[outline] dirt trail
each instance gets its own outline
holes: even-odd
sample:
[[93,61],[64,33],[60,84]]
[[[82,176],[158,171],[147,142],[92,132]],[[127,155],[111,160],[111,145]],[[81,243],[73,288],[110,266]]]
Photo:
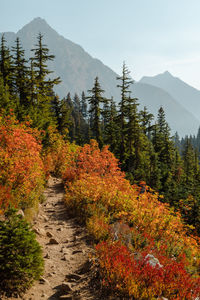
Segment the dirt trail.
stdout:
[[32,300],[47,299],[51,300],[62,299],[74,300],[79,299],[84,300],[103,299],[97,294],[99,293],[98,289],[91,288],[91,277],[92,279],[91,263],[89,258],[92,252],[92,248],[87,242],[87,234],[84,228],[82,228],[77,224],[75,219],[68,217],[66,208],[63,201],[64,192],[61,180],[56,178],[50,178],[45,194],[46,201],[40,206],[40,210],[36,221],[35,222],[34,229],[37,235],[37,239],[43,248],[43,251],[45,263],[45,271],[43,276],[40,281],[35,283],[22,299],[27,300]]

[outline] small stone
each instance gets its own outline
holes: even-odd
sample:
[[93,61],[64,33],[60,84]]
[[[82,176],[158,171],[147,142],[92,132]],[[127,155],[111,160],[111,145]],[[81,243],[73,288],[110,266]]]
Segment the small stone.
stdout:
[[47,296],[44,292],[41,296],[41,297],[45,297],[46,299]]
[[49,244],[53,245],[54,244],[59,244],[59,243],[55,238],[51,238],[49,241]]
[[44,215],[43,218],[46,223],[47,221],[48,223],[49,219],[48,217]]
[[48,273],[47,277],[48,276],[49,277],[53,277],[55,275],[52,273]]
[[36,234],[41,235],[46,235],[46,231],[42,228],[34,228],[33,230]]
[[49,238],[53,237],[53,234],[51,232],[47,231],[46,234],[48,238],[49,236]]
[[64,255],[62,259],[62,260],[67,261],[68,261],[68,256],[66,255]]
[[39,283],[42,284],[46,284],[44,283],[49,284],[49,281],[46,279],[42,277],[42,278],[39,279]]
[[82,253],[84,251],[80,250],[74,250],[72,253],[72,255],[79,253]]
[[60,227],[56,230],[59,231],[63,231],[63,227]]
[[72,282],[74,282],[80,280],[82,277],[80,275],[73,273],[74,274],[70,274],[66,275],[66,277],[67,281]]
[[49,259],[50,258],[49,253],[45,253],[47,254],[43,257]]
[[69,292],[73,291],[70,283],[66,282],[63,282],[61,286],[61,290],[63,293],[68,292]]

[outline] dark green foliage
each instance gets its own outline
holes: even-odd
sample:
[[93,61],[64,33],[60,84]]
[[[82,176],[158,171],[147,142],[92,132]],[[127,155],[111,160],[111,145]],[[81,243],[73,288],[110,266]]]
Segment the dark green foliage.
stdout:
[[1,39],[0,56],[0,71],[2,75],[4,86],[8,86],[9,88],[9,90],[12,94],[13,89],[12,78],[13,66],[12,59],[12,55],[10,55],[10,51],[8,47],[6,45],[6,41],[4,37],[4,35],[3,34]]
[[9,87],[4,85],[3,78],[1,72],[0,73],[0,111],[2,111],[7,114],[11,113],[10,112],[10,110],[16,110],[16,101],[14,101],[13,96],[12,98],[9,92]]
[[81,104],[80,102],[81,108],[81,112],[84,119],[87,119],[88,114],[87,107],[87,103],[86,99],[87,100],[84,92],[82,92],[81,99]]
[[31,229],[29,225],[20,215],[16,215],[15,210],[11,209],[7,212],[5,221],[0,221],[0,290],[0,294],[4,293],[9,296],[23,293],[26,289],[30,287],[34,280],[38,280],[43,272],[43,263],[42,252],[41,248],[35,238],[35,234]]
[[95,78],[94,87],[90,90],[87,91],[92,95],[88,97],[87,98],[90,105],[89,114],[90,112],[90,121],[91,137],[96,139],[98,143],[100,148],[103,146],[103,140],[102,136],[101,123],[100,124],[101,118],[101,105],[105,103],[106,99],[101,95],[104,93],[104,90],[102,90],[100,85],[99,82],[98,77]]
[[103,110],[104,118],[104,129],[103,133],[104,139],[104,143],[110,145],[110,149],[116,156],[118,155],[118,151],[117,146],[118,148],[118,143],[120,135],[120,131],[117,120],[117,111],[115,103],[113,99],[113,97],[110,101],[110,105],[107,109],[106,107],[106,114]]
[[13,52],[14,52],[13,57],[13,75],[12,79],[13,85],[14,94],[19,98],[19,100],[17,104],[17,115],[20,120],[24,120],[28,114],[29,106],[30,106],[29,89],[29,70],[27,64],[27,62],[24,57],[25,55],[24,51],[21,46],[19,38],[17,38],[16,41],[16,46],[12,48]]
[[121,99],[119,103],[119,107],[118,122],[120,130],[120,139],[119,144],[120,160],[122,164],[122,167],[125,162],[126,155],[126,108],[127,102],[129,98],[130,92],[130,85],[133,84],[133,79],[132,81],[129,75],[130,73],[125,63],[123,63],[122,74],[122,76],[117,77],[117,81],[118,79],[121,83],[116,86],[120,88],[121,94]]
[[49,49],[43,43],[43,37],[41,33],[37,36],[38,42],[36,45],[35,44],[36,48],[30,50],[34,52],[34,56],[31,59],[36,75],[35,79],[37,83],[37,87],[41,94],[45,95],[49,95],[50,94],[52,90],[54,85],[60,83],[60,78],[58,77],[53,79],[49,79],[48,75],[52,73],[52,71],[49,71],[47,67],[47,62],[53,60],[55,56],[53,55],[49,55]]

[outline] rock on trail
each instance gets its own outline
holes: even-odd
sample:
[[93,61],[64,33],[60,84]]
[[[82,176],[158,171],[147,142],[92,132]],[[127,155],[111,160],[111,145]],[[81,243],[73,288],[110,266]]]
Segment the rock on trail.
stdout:
[[38,241],[41,245],[43,249],[43,254],[45,262],[45,270],[42,278],[31,287],[22,298],[24,300],[34,300],[47,299],[51,300],[62,299],[74,300],[78,299],[87,300],[94,300],[103,299],[98,294],[100,290],[91,287],[91,280],[94,273],[90,259],[93,249],[87,242],[87,234],[84,228],[80,227],[77,223],[75,219],[69,217],[63,200],[64,195],[64,191],[61,179],[54,178],[50,177],[47,188],[44,193],[45,201],[40,207],[39,213],[34,224],[34,231],[36,232]]

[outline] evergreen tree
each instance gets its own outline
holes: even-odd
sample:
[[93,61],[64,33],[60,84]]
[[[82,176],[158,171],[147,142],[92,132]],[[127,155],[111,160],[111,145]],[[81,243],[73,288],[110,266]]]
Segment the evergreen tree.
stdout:
[[189,189],[190,186],[190,191],[193,187],[196,173],[195,171],[197,167],[196,164],[196,160],[195,151],[191,143],[189,138],[187,138],[183,149],[183,157],[185,176],[186,180],[186,184]]
[[80,145],[82,143],[81,126],[83,122],[83,118],[81,112],[81,105],[80,100],[77,94],[75,93],[73,100],[73,109],[72,113],[74,121],[75,121],[75,138],[76,142]]
[[92,137],[96,139],[98,143],[100,148],[103,146],[103,140],[102,135],[100,118],[101,114],[101,110],[100,106],[106,101],[104,97],[103,98],[102,93],[104,93],[104,90],[102,90],[100,85],[99,82],[98,77],[95,78],[94,87],[90,90],[87,91],[92,95],[88,97],[87,98],[90,105],[89,114],[90,112],[90,126],[92,134]]
[[153,130],[153,125],[151,123],[154,118],[153,114],[149,113],[146,107],[146,105],[143,110],[140,111],[140,121],[142,129],[144,134],[148,136],[149,139],[151,139],[151,134]]
[[120,131],[119,150],[120,155],[119,156],[122,166],[124,165],[126,156],[126,107],[129,97],[130,89],[130,85],[133,84],[133,80],[129,77],[130,72],[127,67],[125,63],[123,63],[122,74],[123,75],[116,78],[121,82],[116,86],[120,88],[121,92],[121,99],[119,103],[119,110],[118,119]]
[[72,118],[73,105],[70,93],[68,93],[66,98],[63,98],[61,101],[60,109],[61,113],[61,122],[59,130],[63,136],[64,134],[65,136],[67,129],[69,132],[69,136],[71,141],[73,141],[75,137],[75,130],[73,116]]
[[11,109],[15,111],[16,107],[16,101],[13,100],[13,97],[11,97],[9,91],[8,86],[4,86],[3,76],[2,75],[0,71],[0,112],[2,112],[8,115],[10,113]]
[[105,122],[104,137],[104,143],[110,145],[110,150],[116,155],[118,154],[117,151],[118,142],[119,138],[119,128],[117,122],[117,112],[116,105],[113,99],[113,97],[110,101],[110,105],[109,109],[106,109],[106,114],[104,114],[104,118],[106,118]]
[[33,125],[39,128],[43,129],[47,129],[49,125],[53,124],[53,120],[51,112],[51,101],[54,96],[53,89],[54,85],[58,84],[60,81],[59,77],[54,79],[49,79],[49,75],[53,71],[49,71],[47,67],[47,62],[54,59],[54,55],[49,55],[49,49],[43,43],[43,36],[39,33],[38,38],[38,42],[35,48],[30,50],[34,52],[34,56],[31,58],[32,66],[34,70],[34,74],[33,83],[35,88],[35,92],[36,97],[34,100],[32,112]]
[[58,96],[56,95],[55,95],[52,100],[51,103],[51,108],[57,124],[57,128],[60,132],[61,122],[61,103]]
[[13,60],[13,64],[14,68],[13,75],[13,79],[14,91],[19,98],[19,103],[17,109],[17,113],[19,121],[20,120],[24,120],[27,115],[29,114],[30,104],[28,84],[29,82],[29,76],[28,78],[29,73],[30,73],[27,65],[27,61],[25,59],[25,52],[22,48],[18,37],[15,42],[17,46],[13,47],[12,46],[13,53],[14,51]]
[[88,114],[87,109],[87,101],[84,91],[83,91],[81,95],[81,104],[80,102],[81,107],[81,111],[82,115],[86,121],[87,117],[87,112]]
[[10,51],[8,47],[6,45],[6,41],[4,36],[3,34],[1,38],[0,55],[0,71],[2,75],[4,86],[8,86],[10,94],[13,94],[13,89],[12,78],[13,68],[12,55],[10,55]]
[[34,57],[31,58],[31,60],[35,69],[37,86],[40,93],[44,95],[51,95],[52,90],[54,86],[60,83],[60,79],[59,77],[52,79],[49,78],[49,74],[53,73],[53,71],[50,71],[47,67],[47,63],[48,61],[52,61],[55,57],[54,55],[49,55],[49,50],[43,42],[43,35],[40,33],[37,38],[38,42],[35,46],[37,47],[35,48],[30,50],[34,52]]

